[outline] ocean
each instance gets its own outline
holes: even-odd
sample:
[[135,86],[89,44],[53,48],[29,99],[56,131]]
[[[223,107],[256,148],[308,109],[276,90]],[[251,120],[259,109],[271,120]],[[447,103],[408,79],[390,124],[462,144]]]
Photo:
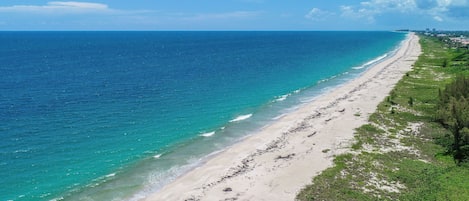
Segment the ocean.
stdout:
[[0,32],[0,200],[137,200],[153,192],[179,175],[203,163],[205,159],[260,129],[301,105],[309,102],[319,95],[359,75],[371,66],[391,55],[405,38],[406,33],[384,32],[202,32]]

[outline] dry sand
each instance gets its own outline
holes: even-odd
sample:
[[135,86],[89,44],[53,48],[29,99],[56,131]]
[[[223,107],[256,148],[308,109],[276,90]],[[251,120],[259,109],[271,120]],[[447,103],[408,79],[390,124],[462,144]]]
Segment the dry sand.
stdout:
[[348,151],[350,146],[353,141],[354,129],[366,123],[370,114],[374,112],[377,106],[390,92],[394,86],[411,67],[421,52],[417,36],[411,33],[396,54],[371,68],[357,78],[320,96],[315,100],[288,114],[255,134],[236,144],[210,159],[206,163],[178,178],[154,194],[149,196],[146,200],[253,200],[257,201],[266,200],[294,200],[298,192],[306,185],[311,183],[313,177],[332,165],[334,156]]

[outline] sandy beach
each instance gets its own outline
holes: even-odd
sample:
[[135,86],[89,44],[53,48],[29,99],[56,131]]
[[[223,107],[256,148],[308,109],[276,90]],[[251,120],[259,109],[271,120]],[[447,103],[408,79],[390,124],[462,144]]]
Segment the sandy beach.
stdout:
[[409,71],[421,52],[418,37],[411,32],[396,54],[369,69],[359,77],[327,92],[296,110],[284,116],[275,122],[211,158],[202,165],[181,176],[152,195],[148,196],[145,200],[257,200],[293,200],[297,194],[305,185],[310,184],[313,177],[332,165],[334,156],[348,151],[350,146],[353,141],[354,129],[366,123],[370,114],[374,112],[377,106],[389,93],[402,76]]

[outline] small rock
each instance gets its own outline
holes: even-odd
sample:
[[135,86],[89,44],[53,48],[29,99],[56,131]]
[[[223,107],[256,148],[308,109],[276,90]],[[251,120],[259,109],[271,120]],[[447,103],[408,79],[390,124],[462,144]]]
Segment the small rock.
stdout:
[[232,188],[228,187],[222,190],[225,192],[231,192],[232,190]]

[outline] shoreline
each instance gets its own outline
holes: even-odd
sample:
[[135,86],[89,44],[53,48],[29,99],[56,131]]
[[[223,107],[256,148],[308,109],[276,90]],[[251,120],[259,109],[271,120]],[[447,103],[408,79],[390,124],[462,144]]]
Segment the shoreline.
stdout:
[[411,33],[394,55],[384,60],[367,70],[358,77],[324,93],[311,102],[303,105],[298,109],[281,117],[258,132],[229,147],[223,151],[211,157],[200,166],[186,173],[143,200],[222,200],[226,199],[251,200],[293,200],[298,192],[306,185],[311,183],[312,178],[323,170],[331,166],[334,155],[346,152],[353,139],[354,129],[366,123],[370,114],[375,111],[376,107],[389,93],[397,82],[411,67],[420,53],[420,47],[418,43],[418,37]]

